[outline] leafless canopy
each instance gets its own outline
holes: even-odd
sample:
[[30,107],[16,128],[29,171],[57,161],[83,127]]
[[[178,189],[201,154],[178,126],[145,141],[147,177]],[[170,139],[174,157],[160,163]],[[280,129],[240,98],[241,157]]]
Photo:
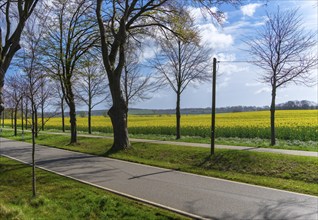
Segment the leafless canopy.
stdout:
[[[76,75],[76,82],[74,87],[76,91],[77,98],[83,102],[91,109],[100,104],[109,98],[109,93],[107,89],[107,82],[106,75],[105,71],[102,66],[102,62],[96,56],[91,54],[88,54],[83,56],[79,63],[79,68]],[[92,100],[98,98],[98,100]]]
[[269,83],[273,87],[277,88],[286,85],[291,82],[298,84],[310,85],[314,80],[310,76],[310,72],[317,64],[317,49],[315,48],[316,42],[316,34],[312,32],[308,32],[303,26],[303,21],[297,10],[282,11],[278,8],[276,12],[272,14],[268,13],[266,25],[262,29],[257,32],[256,38],[245,41],[250,47],[249,53],[257,60],[254,64],[266,71],[261,78],[262,82]]
[[2,94],[2,90],[4,83],[4,78],[7,71],[11,63],[12,59],[15,54],[20,48],[20,38],[27,19],[32,13],[38,1],[39,0],[1,0],[0,3],[0,114],[3,110]]
[[176,37],[166,39],[164,38],[160,39],[161,52],[158,54],[152,63],[153,68],[161,75],[164,76],[165,81],[170,85],[174,92],[181,94],[190,83],[199,82],[205,81],[211,79],[211,72],[208,71],[210,63],[210,50],[201,46],[194,42],[189,41],[185,42]]
[[[126,60],[127,41],[129,36],[133,36],[133,33],[144,33],[149,27],[153,27],[173,31],[167,24],[167,17],[177,11],[179,7],[175,7],[176,3],[182,1],[166,0],[97,0],[96,13],[101,39],[101,47],[104,66],[107,73],[112,100],[113,104],[108,113],[111,119],[114,133],[114,142],[111,151],[121,150],[126,148],[130,145],[128,137],[127,123],[126,122],[128,110],[121,88],[121,76],[123,72]],[[188,0],[189,3],[197,3],[204,6],[208,11],[213,12],[209,8],[219,3],[228,3],[239,2],[239,0]]]
[[136,102],[146,100],[151,98],[152,94],[160,88],[161,84],[156,80],[152,71],[140,71],[143,66],[141,62],[140,57],[142,56],[141,52],[143,48],[138,43],[133,41],[129,41],[127,46],[126,55],[126,60],[124,68],[124,72],[122,75],[122,80],[121,82],[125,100],[127,106]]
[[316,39],[315,41],[316,34],[307,31],[303,26],[303,22],[301,18],[298,14],[298,10],[292,10],[282,11],[278,8],[273,14],[267,13],[267,21],[263,29],[258,31],[256,37],[246,42],[250,48],[249,52],[256,60],[255,64],[265,71],[259,80],[271,85],[271,97],[272,95],[270,111],[271,113],[270,119],[271,123],[271,146],[276,144],[275,118],[276,100],[277,89],[287,85],[292,82],[296,84],[302,84],[309,85],[315,83],[311,76],[311,70],[317,66],[317,49],[315,52]]

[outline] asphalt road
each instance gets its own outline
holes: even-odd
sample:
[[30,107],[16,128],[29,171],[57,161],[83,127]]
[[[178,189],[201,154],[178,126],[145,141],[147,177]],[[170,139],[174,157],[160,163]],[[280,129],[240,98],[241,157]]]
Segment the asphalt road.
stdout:
[[[267,219],[318,220],[318,197],[311,196],[279,190],[239,183],[180,172],[173,170],[165,169],[100,157],[58,149],[41,146],[36,146],[36,158],[38,166],[54,172],[63,175],[128,196],[162,206],[188,213],[193,217],[200,216],[200,218],[229,220],[232,219]],[[28,163],[31,163],[31,145],[27,143],[14,141],[2,138],[0,140],[0,155],[9,156]]]

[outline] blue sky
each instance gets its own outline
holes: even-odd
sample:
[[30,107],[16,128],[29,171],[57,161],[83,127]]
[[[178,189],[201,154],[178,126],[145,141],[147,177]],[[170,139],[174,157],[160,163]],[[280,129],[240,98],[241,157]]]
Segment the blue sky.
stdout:
[[[205,46],[212,48],[212,55],[222,61],[254,60],[241,50],[247,48],[242,42],[243,37],[255,34],[255,30],[263,25],[265,21],[266,11],[274,11],[279,6],[281,10],[299,8],[299,12],[303,17],[305,27],[309,30],[317,32],[317,23],[318,5],[317,0],[267,0],[260,1],[250,0],[242,0],[242,5],[236,7],[223,5],[219,8],[225,12],[225,18],[223,25],[216,25],[210,18],[204,18],[198,8],[191,8],[191,12],[195,18],[197,27],[201,30],[201,36]],[[244,105],[247,106],[264,106],[270,104],[271,96],[271,91],[269,86],[258,81],[261,70],[248,63],[222,62],[218,64],[217,93],[217,107]],[[200,108],[211,107],[211,82],[187,87],[183,93],[181,99],[181,108]],[[311,87],[298,86],[291,84],[288,87],[279,89],[277,95],[277,104],[291,100],[306,100],[318,102],[317,86]],[[174,109],[176,104],[176,96],[172,89],[168,87],[152,94],[152,98],[148,100],[133,104],[129,107],[139,108]],[[144,59],[153,57],[156,45],[152,44],[152,47],[145,47],[143,53]],[[105,104],[100,104],[94,109],[106,109]],[[314,75],[317,83],[318,70],[314,70],[312,74]],[[78,110],[85,110],[86,106],[78,106]],[[316,44],[316,50],[318,54],[318,47]],[[11,72],[15,70],[11,67]]]
[[[264,1],[243,1],[242,5],[235,8],[231,6],[223,6],[219,9],[225,11],[226,19],[221,27],[213,24],[210,19],[204,19],[201,15],[199,9],[193,8],[191,10],[196,19],[196,24],[201,31],[201,35],[204,45],[213,48],[213,56],[223,61],[251,60],[252,58],[241,50],[247,47],[242,43],[243,36],[249,36],[255,34],[255,29],[259,28],[264,24],[265,20],[266,11],[276,10],[278,5],[282,11],[282,9],[298,8],[303,17],[305,27],[317,33],[317,1],[305,0],[270,0],[264,5]],[[258,81],[258,76],[262,71],[249,63],[240,63],[222,62],[218,64],[217,93],[217,107],[243,105],[264,106],[270,104],[271,94],[270,87],[267,85]],[[211,107],[211,83],[204,83],[189,87],[183,93],[181,99],[181,108],[200,107]],[[290,84],[289,86],[278,90],[277,101],[279,103],[291,100],[308,100],[317,102],[317,86],[311,87],[297,86]],[[171,108],[175,108],[176,99],[175,95],[171,89],[168,88],[155,93],[152,99],[137,103],[131,106],[138,108],[156,108],[160,109]],[[145,56],[151,57],[151,49],[145,50]],[[317,70],[312,72],[317,82]]]

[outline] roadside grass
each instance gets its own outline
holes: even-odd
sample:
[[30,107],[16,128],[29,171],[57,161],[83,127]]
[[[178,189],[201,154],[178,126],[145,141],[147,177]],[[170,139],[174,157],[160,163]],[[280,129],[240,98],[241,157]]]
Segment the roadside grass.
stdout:
[[[226,138],[224,137],[216,138],[215,143],[220,145],[241,146],[256,147],[277,149],[309,151],[318,152],[318,141],[309,141],[289,140],[285,140],[277,139],[275,146],[270,146],[270,139],[252,138],[240,138],[230,137]],[[154,140],[171,141],[181,142],[198,143],[204,143],[209,144],[212,140],[208,137],[205,138],[197,136],[183,136],[178,140],[176,140],[174,135],[168,135],[146,134],[129,134],[129,138],[146,139]],[[97,136],[112,137],[114,134],[110,133],[93,132],[93,135]],[[60,130],[50,129],[43,132],[55,132],[63,134],[70,133],[67,130],[66,133],[62,133]],[[12,135],[13,130],[10,128],[5,128],[4,132],[10,131]],[[79,134],[88,135],[88,132],[78,131]],[[28,129],[26,132],[30,132]]]
[[[61,135],[40,134],[37,140],[37,144],[60,148],[85,153],[102,156],[151,165],[198,174],[215,177],[269,187],[314,195],[318,195],[318,158],[278,154],[234,150],[216,149],[216,155],[209,158],[209,149],[193,147],[184,147],[180,146],[133,142],[132,146],[129,150],[112,153],[107,153],[112,144],[112,140],[108,139],[103,139],[82,137],[78,137],[79,143],[75,145],[69,145],[69,137]],[[6,131],[2,136],[20,141],[22,137],[14,137]],[[26,134],[25,141],[31,142],[30,134]]]
[[38,196],[32,199],[31,182],[31,167],[26,165],[4,157],[0,157],[0,219],[4,220],[19,219],[79,219],[161,219],[187,219],[187,218],[168,211],[147,205],[107,192],[104,190],[75,181],[43,170],[37,169],[37,186]]
[[[257,147],[277,149],[296,150],[311,151],[318,152],[318,141],[310,141],[288,140],[284,140],[278,139],[275,146],[270,146],[270,139],[252,138],[234,138],[236,137],[230,138],[220,137],[215,139],[215,143],[220,145],[241,146]],[[208,137],[205,138],[192,136],[183,136],[178,140],[175,139],[175,136],[171,135],[150,135],[134,134],[130,134],[130,138],[151,139],[157,140],[174,141],[180,142],[199,143],[204,143],[208,144],[211,143],[211,139]]]

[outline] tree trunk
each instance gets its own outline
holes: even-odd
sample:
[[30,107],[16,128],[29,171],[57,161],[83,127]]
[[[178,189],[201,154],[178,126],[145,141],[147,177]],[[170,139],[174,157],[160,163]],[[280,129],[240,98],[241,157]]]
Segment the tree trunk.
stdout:
[[89,106],[88,111],[88,133],[91,134],[92,134],[91,123],[91,109]]
[[37,124],[36,119],[36,107],[35,109],[34,104],[32,104],[32,114],[31,112],[32,118],[32,127],[31,125],[32,131],[32,195],[34,199],[36,196],[36,182],[35,163],[35,139],[37,134],[36,125]]
[[25,114],[25,129],[28,129],[28,101],[26,101]]
[[38,116],[37,109],[34,105],[34,112],[35,122],[34,126],[35,132],[35,138],[39,137],[38,136]]
[[91,116],[92,104],[92,100],[91,85],[91,78],[89,75],[88,82],[88,133],[90,134],[92,133],[91,124]]
[[115,152],[117,151],[126,149],[130,147],[130,144],[128,136],[127,121],[126,123],[127,115],[128,111],[127,106],[123,97],[122,91],[120,87],[120,77],[115,77],[110,84],[110,89],[112,96],[113,102],[113,106],[109,109],[108,114],[110,116],[113,128],[114,138],[114,142],[110,151]]
[[4,79],[4,75],[5,77],[6,70],[4,70],[1,64],[2,62],[2,60],[0,60],[1,61],[0,64],[0,113],[1,115],[4,111],[3,95]]
[[11,108],[11,127],[13,130],[14,126],[14,110],[15,109]]
[[41,108],[41,130],[44,131],[44,103],[42,103]]
[[24,114],[23,103],[23,99],[21,99],[21,122],[22,136],[24,133]]
[[182,76],[181,71],[182,67],[181,52],[181,42],[182,41],[178,40],[178,77],[177,84],[178,82],[177,89],[177,95],[176,112],[176,138],[177,140],[180,139],[181,136],[180,131],[180,120],[181,116],[180,109],[180,104],[181,88]]
[[14,110],[14,136],[17,136],[17,117],[18,107],[16,106]]
[[[124,82],[124,86],[125,102],[128,110],[129,101],[128,86],[128,69],[126,64],[125,64],[124,68],[125,72],[124,70],[125,75]],[[126,115],[126,126],[128,129],[128,112]]]
[[62,132],[65,132],[65,121],[64,106],[64,98],[62,98],[61,101],[61,109],[62,123]]
[[180,105],[180,97],[181,95],[179,91],[178,90],[177,95],[176,111],[176,139],[180,139],[181,136],[180,131],[180,122],[181,118]]
[[272,89],[272,97],[270,109],[270,115],[271,131],[271,146],[274,146],[276,143],[275,126],[275,107],[276,93],[276,89],[274,86]]
[[74,100],[70,101],[69,105],[70,111],[70,119],[71,133],[71,137],[70,144],[78,143],[77,142],[77,136],[76,119],[76,109],[74,101],[72,101]]

